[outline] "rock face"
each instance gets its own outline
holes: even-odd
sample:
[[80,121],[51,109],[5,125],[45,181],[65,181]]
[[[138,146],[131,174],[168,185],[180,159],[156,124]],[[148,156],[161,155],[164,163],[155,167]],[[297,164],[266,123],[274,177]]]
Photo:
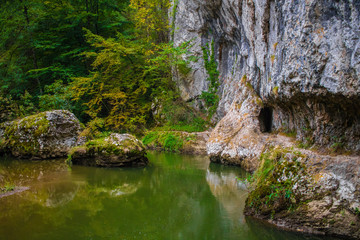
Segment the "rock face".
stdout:
[[83,140],[79,136],[81,129],[80,122],[74,115],[68,111],[62,110],[57,110],[40,113],[36,115],[29,116],[22,119],[1,124],[0,129],[0,140],[2,151],[7,152],[16,157],[38,159],[43,159],[61,157],[67,156],[69,150],[73,147],[80,144]]
[[[309,182],[305,186],[313,186],[317,191],[307,191],[306,202],[300,210],[291,215],[280,209],[275,210],[274,214],[258,211],[248,206],[247,213],[272,221],[276,224],[295,229],[341,235],[359,238],[359,205],[359,170],[360,136],[360,1],[312,0],[287,1],[283,0],[179,0],[176,6],[173,39],[176,45],[192,40],[191,52],[200,60],[191,64],[192,71],[185,76],[175,71],[174,76],[185,100],[194,101],[196,106],[201,106],[199,99],[200,92],[208,90],[207,74],[202,57],[202,48],[214,43],[214,52],[220,74],[219,105],[213,120],[218,122],[207,143],[207,151],[212,161],[228,164],[239,165],[250,171],[254,171],[261,165],[260,156],[271,146],[279,146],[289,148],[297,148],[292,140],[273,134],[280,132],[290,133],[305,147],[315,146],[321,153],[342,151],[354,154],[353,157],[323,155],[305,150],[298,150],[307,156],[302,161],[308,170]],[[317,178],[320,171],[322,181],[309,181]],[[278,200],[274,205],[284,206]],[[323,218],[329,218],[329,222],[324,222]]]
[[103,167],[130,167],[143,166],[147,165],[148,161],[147,157],[144,155],[146,154],[145,147],[140,141],[133,136],[129,134],[121,134],[113,133],[108,137],[104,139],[100,139],[89,141],[85,145],[73,148],[70,153],[69,158],[73,164],[77,165],[81,165]]
[[[214,42],[221,83],[218,93],[220,97],[220,103],[214,119],[221,120],[226,114],[241,114],[233,109],[233,102],[243,94],[244,85],[240,80],[245,76],[257,95],[263,102],[262,110],[248,110],[249,117],[268,127],[260,130],[267,131],[283,130],[296,132],[298,140],[330,148],[334,144],[341,144],[350,150],[360,152],[360,34],[358,28],[360,21],[360,3],[356,1],[334,1],[312,0],[286,1],[254,0],[250,1],[240,0],[213,0],[209,1],[197,0],[178,0],[174,24],[175,30],[173,38],[176,45],[190,40],[194,41],[191,50],[200,60],[191,64],[192,71],[186,76],[177,73],[175,77],[182,92],[183,98],[190,101],[198,98],[202,91],[206,91],[208,86],[201,47],[208,43]],[[211,155],[221,156],[222,152],[211,151]],[[219,133],[215,130],[212,136],[216,137]]]

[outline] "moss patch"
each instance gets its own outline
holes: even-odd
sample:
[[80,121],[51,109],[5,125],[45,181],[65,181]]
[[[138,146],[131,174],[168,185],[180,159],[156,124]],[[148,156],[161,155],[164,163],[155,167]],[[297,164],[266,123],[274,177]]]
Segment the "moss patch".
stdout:
[[0,194],[1,194],[13,191],[15,189],[15,185],[13,184],[7,183],[4,185],[0,186]]
[[192,134],[187,134],[182,132],[160,131],[151,131],[146,134],[142,140],[143,143],[148,147],[152,148],[161,149],[165,151],[174,152],[180,152],[186,144],[196,140],[196,135]]
[[306,167],[302,160],[306,158],[306,156],[290,149],[278,147],[270,147],[262,153],[260,160],[261,162],[259,169],[255,173],[252,180],[254,190],[250,193],[246,202],[247,207],[251,209],[256,213],[263,215],[272,215],[283,210],[294,208],[300,203],[300,197],[301,193],[297,192],[296,186],[303,184],[305,174],[307,174]]
[[4,142],[3,144],[4,148],[9,148],[21,155],[32,155],[40,150],[40,145],[38,139],[44,134],[48,133],[49,127],[49,123],[44,112],[39,114],[30,116],[17,121],[12,122],[4,128]]

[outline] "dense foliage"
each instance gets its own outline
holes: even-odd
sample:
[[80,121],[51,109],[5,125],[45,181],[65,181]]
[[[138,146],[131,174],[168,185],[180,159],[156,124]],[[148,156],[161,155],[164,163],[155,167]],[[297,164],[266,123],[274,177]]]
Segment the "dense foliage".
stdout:
[[187,107],[180,108],[178,119],[174,119],[174,114],[165,112],[174,101],[180,100],[170,76],[173,68],[186,69],[187,62],[182,57],[186,52],[190,42],[175,48],[168,40],[170,32],[167,13],[171,3],[166,0],[55,0],[2,1],[0,9],[0,99],[0,121],[25,116],[36,112],[55,109],[67,109],[75,113],[87,126],[86,135],[95,135],[100,131],[112,130],[119,131],[142,132],[146,127],[165,122],[177,122],[183,118],[187,119]]

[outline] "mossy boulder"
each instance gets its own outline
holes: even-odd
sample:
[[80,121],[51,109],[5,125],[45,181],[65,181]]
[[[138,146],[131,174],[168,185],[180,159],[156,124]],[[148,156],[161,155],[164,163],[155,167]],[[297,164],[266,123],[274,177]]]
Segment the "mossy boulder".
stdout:
[[303,196],[306,192],[305,186],[309,185],[310,181],[307,175],[306,166],[304,162],[307,156],[297,151],[279,146],[276,147],[270,146],[261,154],[259,167],[252,177],[251,182],[255,187],[250,193],[247,198],[245,211],[250,215],[257,215],[257,214],[265,216],[273,214],[280,211],[295,208],[299,205],[301,201],[304,201]]
[[43,159],[61,157],[65,157],[71,148],[82,143],[82,139],[78,136],[82,130],[79,121],[71,112],[64,110],[53,110],[26,117],[22,119],[0,124],[0,152],[5,152],[17,157],[22,158]]
[[336,156],[322,155],[312,151],[293,147],[289,148],[278,145],[268,144],[261,155],[259,167],[250,180],[250,192],[246,201],[246,205],[244,210],[246,215],[251,215],[282,227],[302,232],[341,236],[351,239],[360,239],[360,223],[359,219],[360,199],[360,191],[359,170],[360,160],[359,156],[352,156],[340,155]]
[[76,147],[71,150],[69,155],[69,159],[72,163],[76,165],[80,165],[102,167],[132,167],[143,166],[147,165],[148,161],[146,155],[145,146],[135,137],[129,134],[121,134],[113,133],[108,137],[89,141],[84,145]]

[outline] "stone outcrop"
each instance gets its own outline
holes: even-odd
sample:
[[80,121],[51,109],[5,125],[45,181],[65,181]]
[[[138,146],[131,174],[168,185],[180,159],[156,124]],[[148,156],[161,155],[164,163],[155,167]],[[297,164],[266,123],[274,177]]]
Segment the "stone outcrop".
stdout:
[[5,122],[0,125],[0,137],[1,149],[0,151],[8,153],[16,157],[38,159],[44,159],[62,157],[67,156],[68,152],[71,148],[80,144],[84,141],[78,136],[82,130],[79,120],[75,116],[75,115],[65,110],[56,110],[41,113],[10,122]]
[[146,154],[145,147],[142,142],[137,139],[133,136],[129,134],[122,134],[113,133],[109,137],[102,139],[98,139],[87,142],[86,145],[79,146],[74,148],[70,151],[69,158],[73,164],[78,165],[92,166],[101,167],[132,167],[143,166],[147,165],[148,161],[147,157],[144,155]]
[[254,177],[253,187],[246,202],[245,214],[255,216],[269,221],[279,226],[303,232],[341,236],[345,236],[356,239],[360,239],[360,191],[359,170],[360,158],[356,156],[328,156],[320,155],[308,150],[294,148],[287,140],[285,136],[277,141],[287,143],[281,145],[267,144],[261,158],[260,167]]
[[[192,41],[190,52],[200,59],[190,64],[192,71],[185,75],[174,70],[174,76],[185,100],[194,102],[196,107],[201,107],[202,102],[199,98],[202,92],[208,90],[207,74],[202,57],[202,48],[214,44],[214,52],[220,74],[220,85],[218,92],[220,99],[217,111],[212,120],[218,122],[207,143],[207,151],[212,161],[227,164],[239,165],[250,171],[254,171],[262,164],[259,160],[270,145],[296,149],[298,145],[307,148],[311,147],[318,152],[298,149],[306,155],[304,162],[308,169],[309,178],[317,178],[320,171],[323,177],[313,185],[318,191],[308,191],[306,204],[294,215],[285,214],[281,209],[273,214],[257,213],[248,207],[248,213],[272,221],[276,224],[295,229],[359,238],[358,226],[359,208],[358,203],[359,173],[358,169],[360,149],[360,31],[360,1],[311,0],[307,1],[265,0],[179,0],[176,6],[173,24],[175,30],[172,37],[176,46],[186,41]],[[288,133],[297,139],[290,139],[274,134],[279,132]],[[330,156],[325,154],[338,154],[344,152],[354,156]],[[321,223],[327,217],[329,221]]]

